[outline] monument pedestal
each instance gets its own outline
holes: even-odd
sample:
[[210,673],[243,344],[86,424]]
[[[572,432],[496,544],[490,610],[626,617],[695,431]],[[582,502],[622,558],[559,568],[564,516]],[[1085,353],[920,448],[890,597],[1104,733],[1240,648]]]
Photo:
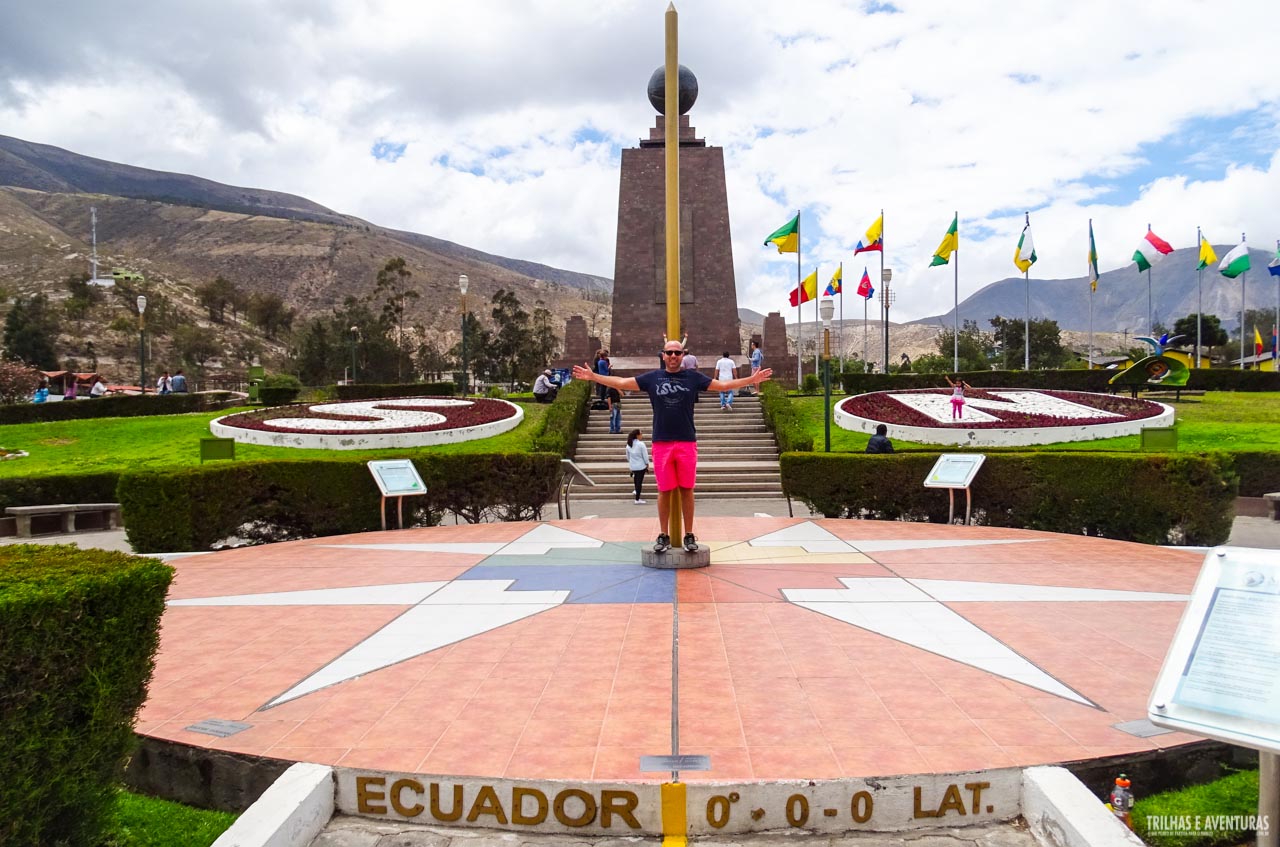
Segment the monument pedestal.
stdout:
[[710,565],[710,550],[704,546],[696,552],[690,553],[678,547],[674,547],[666,552],[662,553],[656,553],[651,549],[642,550],[642,566],[658,569],[689,569],[706,567]]

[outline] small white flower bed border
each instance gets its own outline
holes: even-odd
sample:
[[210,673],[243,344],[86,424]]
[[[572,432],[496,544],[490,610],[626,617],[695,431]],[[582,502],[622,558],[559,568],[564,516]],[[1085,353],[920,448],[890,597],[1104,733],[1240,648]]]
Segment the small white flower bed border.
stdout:
[[[889,428],[889,437],[920,443],[948,446],[992,447],[1028,446],[1054,443],[1096,440],[1138,434],[1143,428],[1172,426],[1175,421],[1175,410],[1169,405],[1152,401],[1144,401],[1160,407],[1162,412],[1154,417],[1116,422],[1105,422],[1100,414],[1098,424],[1074,424],[1059,426],[984,428],[970,429],[956,425],[933,427],[909,426],[887,421],[869,419],[845,412],[840,407],[847,397],[833,404],[833,419],[840,428],[858,432],[874,433],[876,426],[884,422]],[[1040,393],[1019,388],[1019,393]]]
[[[501,420],[472,426],[417,432],[381,433],[367,431],[370,423],[324,420],[325,429],[349,429],[345,434],[321,434],[251,430],[222,423],[229,415],[215,419],[210,424],[210,431],[217,437],[232,438],[238,442],[264,446],[335,450],[402,449],[483,439],[512,430],[523,421],[524,411],[519,405],[503,400],[497,400],[513,409],[513,415]],[[311,408],[337,414],[370,414],[365,408],[355,412],[337,408],[348,404],[317,404]],[[397,398],[378,402],[405,403],[419,398]],[[388,427],[403,428],[405,422],[388,422]],[[353,402],[352,406],[368,407],[369,403]],[[450,405],[459,405],[468,401],[450,401]]]

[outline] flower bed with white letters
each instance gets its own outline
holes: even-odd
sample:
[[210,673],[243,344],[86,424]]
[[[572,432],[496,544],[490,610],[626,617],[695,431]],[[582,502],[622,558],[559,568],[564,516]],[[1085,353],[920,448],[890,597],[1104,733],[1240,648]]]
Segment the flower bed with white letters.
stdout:
[[524,412],[518,405],[503,400],[430,397],[400,397],[356,402],[291,405],[220,417],[211,422],[210,428],[215,436],[234,438],[237,442],[273,446],[342,450],[418,447],[486,438],[513,429],[523,420]]
[[949,388],[912,391],[887,391],[858,395],[835,404],[834,419],[841,428],[870,433],[882,422],[890,428],[889,436],[929,444],[981,446],[1016,446],[1102,439],[1136,434],[1144,427],[1171,426],[1174,422],[1174,409],[1158,402],[1082,392],[974,389],[967,391],[961,418],[954,419]]

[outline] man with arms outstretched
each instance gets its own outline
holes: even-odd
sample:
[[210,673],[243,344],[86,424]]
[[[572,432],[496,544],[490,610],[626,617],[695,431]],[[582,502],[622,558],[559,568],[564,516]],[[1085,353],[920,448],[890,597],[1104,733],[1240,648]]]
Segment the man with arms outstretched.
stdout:
[[684,344],[676,339],[664,343],[662,354],[664,367],[632,378],[601,375],[584,366],[573,367],[573,378],[588,380],[623,391],[641,390],[648,394],[653,411],[652,440],[653,467],[658,490],[658,514],[661,530],[654,547],[656,553],[666,552],[672,546],[667,531],[672,496],[678,492],[686,530],[682,545],[687,552],[696,552],[698,547],[693,530],[694,503],[697,457],[696,432],[694,425],[694,401],[699,391],[732,391],[769,380],[771,369],[763,369],[749,376],[731,380],[712,379],[696,370],[683,370]]

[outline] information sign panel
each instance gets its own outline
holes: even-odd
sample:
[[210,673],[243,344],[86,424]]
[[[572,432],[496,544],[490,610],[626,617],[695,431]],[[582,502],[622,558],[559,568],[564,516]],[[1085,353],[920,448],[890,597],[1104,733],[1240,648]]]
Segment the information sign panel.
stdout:
[[1152,692],[1147,711],[1151,722],[1162,726],[1273,753],[1280,753],[1280,560],[1273,551],[1239,548],[1217,548],[1208,554]]
[[408,459],[398,459],[394,460],[374,460],[367,463],[373,477],[384,497],[416,495],[426,494],[426,487],[412,461]]
[[986,458],[985,454],[941,454],[924,482],[925,487],[968,489]]

